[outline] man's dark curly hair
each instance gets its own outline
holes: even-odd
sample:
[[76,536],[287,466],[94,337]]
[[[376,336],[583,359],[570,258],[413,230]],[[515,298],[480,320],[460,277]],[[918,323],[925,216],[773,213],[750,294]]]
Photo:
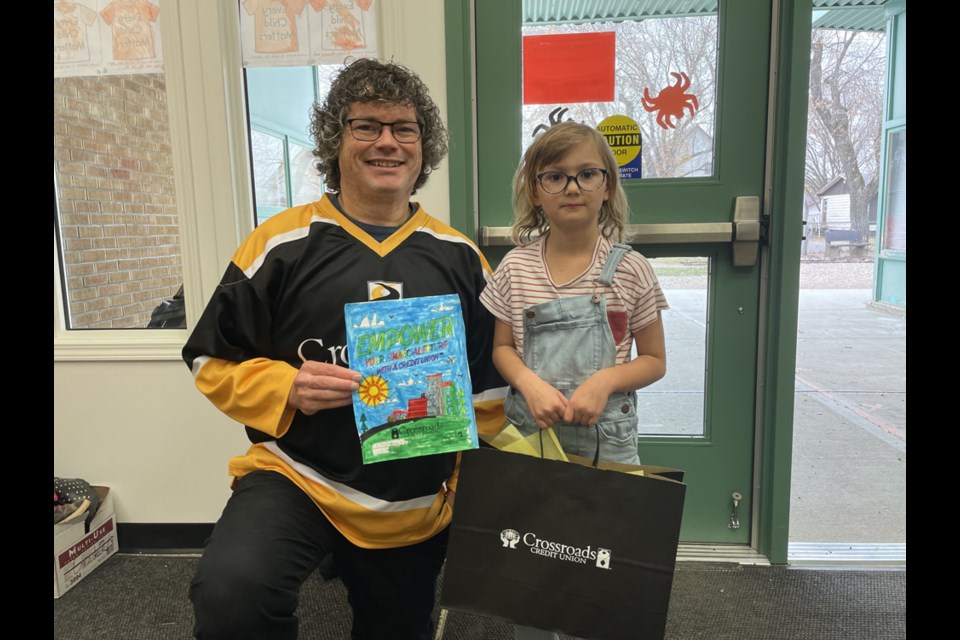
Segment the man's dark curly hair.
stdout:
[[314,103],[311,119],[311,132],[315,145],[313,154],[318,159],[315,166],[324,177],[328,189],[339,192],[341,175],[338,160],[345,128],[345,121],[353,103],[378,103],[390,105],[408,105],[413,107],[421,125],[422,165],[412,193],[424,185],[430,173],[438,167],[448,150],[448,133],[440,117],[439,110],[431,98],[426,86],[416,74],[402,65],[365,58],[361,58],[345,66],[337,75],[323,104]]

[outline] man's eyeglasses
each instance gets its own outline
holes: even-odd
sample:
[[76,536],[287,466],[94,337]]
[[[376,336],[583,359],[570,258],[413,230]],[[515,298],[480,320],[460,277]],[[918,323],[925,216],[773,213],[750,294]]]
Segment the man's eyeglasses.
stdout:
[[419,140],[422,132],[420,123],[413,121],[382,122],[377,120],[365,118],[352,118],[345,121],[353,137],[360,141],[376,141],[381,135],[385,126],[389,126],[396,141],[402,143],[412,143]]
[[565,191],[571,181],[575,181],[581,191],[593,191],[601,188],[607,179],[607,170],[600,168],[585,168],[572,176],[560,171],[548,171],[537,174],[536,178],[545,192],[549,194],[558,194]]

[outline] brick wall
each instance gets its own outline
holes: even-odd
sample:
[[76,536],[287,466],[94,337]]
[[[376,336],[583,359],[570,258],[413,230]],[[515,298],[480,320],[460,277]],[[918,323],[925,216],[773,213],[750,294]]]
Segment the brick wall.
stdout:
[[69,326],[73,328],[145,328],[155,305],[173,295],[182,283],[182,268],[164,76],[157,74],[54,78],[55,130],[54,150],[60,226],[59,230],[69,302]]

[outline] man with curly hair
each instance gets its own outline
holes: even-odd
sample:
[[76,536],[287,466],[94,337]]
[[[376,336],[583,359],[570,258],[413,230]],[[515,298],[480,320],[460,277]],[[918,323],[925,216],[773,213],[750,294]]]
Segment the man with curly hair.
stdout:
[[198,564],[190,589],[197,639],[256,638],[279,640],[298,637],[297,605],[302,583],[329,558],[346,588],[353,611],[353,639],[430,639],[437,577],[443,562],[459,467],[459,454],[443,454],[363,465],[351,399],[361,377],[349,367],[342,305],[351,302],[457,293],[461,297],[477,421],[482,431],[501,424],[505,385],[491,365],[492,318],[478,299],[491,268],[470,239],[429,215],[411,198],[447,153],[447,133],[425,85],[412,71],[396,64],[361,58],[340,70],[324,103],[314,106],[311,125],[318,167],[329,191],[317,202],[280,212],[258,227],[239,247],[182,352],[197,387],[222,412],[244,425],[252,446],[228,463],[234,489]]

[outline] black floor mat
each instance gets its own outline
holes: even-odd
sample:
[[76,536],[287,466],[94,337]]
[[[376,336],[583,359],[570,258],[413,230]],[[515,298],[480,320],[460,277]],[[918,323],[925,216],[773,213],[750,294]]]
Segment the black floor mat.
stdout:
[[[675,573],[665,640],[901,640],[906,637],[906,570],[824,570],[681,563]],[[120,555],[113,556],[62,597],[54,600],[54,640],[189,640],[192,636],[192,610],[186,594],[197,557]],[[302,640],[349,640],[351,615],[340,580],[325,580],[316,572],[303,587],[299,612]],[[509,623],[450,610],[443,619],[443,640],[513,640]]]

